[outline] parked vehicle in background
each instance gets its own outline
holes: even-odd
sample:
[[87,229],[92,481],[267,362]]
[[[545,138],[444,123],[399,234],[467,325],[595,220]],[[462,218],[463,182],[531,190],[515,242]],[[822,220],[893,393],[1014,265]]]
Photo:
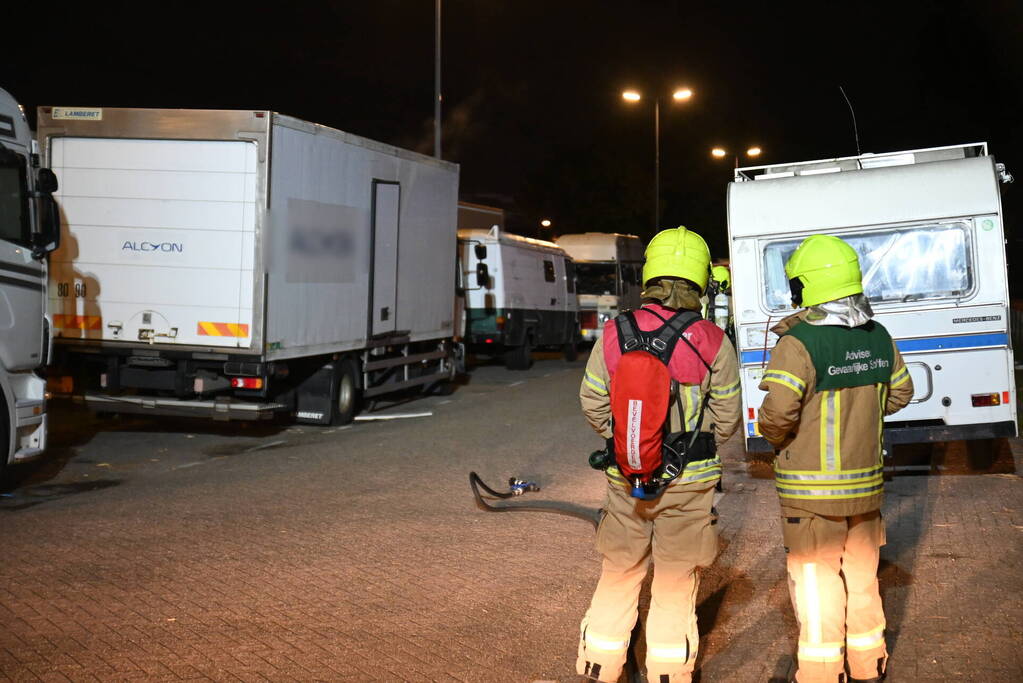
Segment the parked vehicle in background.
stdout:
[[579,331],[574,268],[565,251],[554,243],[502,232],[496,226],[490,230],[462,230],[458,232],[459,262],[464,265],[465,286],[465,340],[473,352],[503,356],[507,369],[522,370],[530,367],[532,350],[541,347],[561,348],[568,360],[575,360]]
[[925,442],[1014,436],[1016,432],[1016,395],[1009,330],[1009,299],[999,182],[1012,179],[990,154],[984,143],[738,169],[727,193],[732,273],[738,273],[732,288],[749,450],[769,449],[756,430],[756,414],[765,395],[757,387],[776,338],[768,329],[792,310],[784,264],[805,236],[824,233],[840,237],[858,251],[865,292],[879,321],[891,332],[911,374],[916,394],[908,406],[886,422],[886,435],[891,443]]
[[38,111],[40,151],[61,179],[60,202],[65,216],[64,243],[54,257],[49,286],[59,374],[73,377],[73,390],[97,411],[194,415],[220,419],[257,419],[284,412],[310,424],[344,423],[354,419],[360,400],[450,379],[455,368],[451,360],[458,166],[270,111],[42,108]]
[[50,169],[41,167],[29,126],[21,108],[10,94],[0,88],[0,325],[5,331],[0,340],[0,473],[9,464],[41,454],[46,447],[47,433],[45,381],[38,372],[46,363],[49,344],[49,329],[45,316],[47,255],[58,246],[60,237],[58,209],[51,194],[56,190],[56,179]]
[[572,259],[576,268],[581,334],[584,341],[592,342],[601,336],[605,322],[617,316],[619,312],[639,308],[641,301],[644,246],[638,237],[631,235],[589,232],[578,234],[568,234],[557,237],[555,241]]

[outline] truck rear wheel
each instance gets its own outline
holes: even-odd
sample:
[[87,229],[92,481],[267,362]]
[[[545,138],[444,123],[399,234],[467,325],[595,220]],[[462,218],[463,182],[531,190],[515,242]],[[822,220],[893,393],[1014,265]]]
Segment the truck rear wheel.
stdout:
[[345,358],[339,362],[337,379],[335,383],[335,393],[333,397],[333,411],[331,425],[346,425],[351,423],[359,411],[361,399],[358,383],[358,365],[352,358]]

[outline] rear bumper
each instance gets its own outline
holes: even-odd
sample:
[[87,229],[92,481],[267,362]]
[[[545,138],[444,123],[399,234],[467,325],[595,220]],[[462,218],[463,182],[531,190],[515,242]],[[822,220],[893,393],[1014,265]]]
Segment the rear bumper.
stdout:
[[[899,426],[885,429],[885,436],[889,444],[927,443],[998,438],[1011,438],[1017,436],[1017,427],[1014,421],[956,425]],[[750,452],[773,452],[773,447],[762,437],[746,438],[746,450]]]

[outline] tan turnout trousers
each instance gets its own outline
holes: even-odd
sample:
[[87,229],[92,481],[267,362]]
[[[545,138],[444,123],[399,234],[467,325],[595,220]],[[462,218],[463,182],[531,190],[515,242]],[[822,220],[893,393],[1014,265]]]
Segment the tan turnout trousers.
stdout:
[[848,663],[850,676],[855,679],[871,679],[884,672],[887,656],[884,637],[885,620],[878,588],[877,571],[880,547],[885,541],[883,521],[878,510],[869,513],[850,516],[827,516],[810,513],[800,517],[782,517],[790,589],[799,623],[798,668],[796,680],[800,683],[838,682]]
[[626,486],[609,481],[607,504],[597,532],[597,549],[604,557],[602,574],[581,627],[577,672],[600,681],[617,681],[625,664],[630,635],[638,616],[639,593],[652,557],[654,568],[650,607],[646,625],[646,657],[647,679],[652,683],[690,683],[696,659],[698,640],[695,605],[699,582],[698,567],[708,567],[717,554],[717,530],[713,524],[712,509],[715,482],[695,484],[671,484],[657,500],[645,501],[631,497]]

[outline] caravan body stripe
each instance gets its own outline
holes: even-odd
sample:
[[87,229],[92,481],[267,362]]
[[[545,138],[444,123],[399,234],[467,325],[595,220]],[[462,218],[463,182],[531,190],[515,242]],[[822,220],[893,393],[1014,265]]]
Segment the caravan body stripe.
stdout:
[[[971,348],[1008,346],[1008,335],[1004,333],[989,333],[983,334],[962,335],[941,337],[896,340],[896,345],[900,353],[906,353],[949,350]],[[770,359],[771,355],[770,350],[761,350],[743,351],[741,358],[743,365],[767,363]]]

